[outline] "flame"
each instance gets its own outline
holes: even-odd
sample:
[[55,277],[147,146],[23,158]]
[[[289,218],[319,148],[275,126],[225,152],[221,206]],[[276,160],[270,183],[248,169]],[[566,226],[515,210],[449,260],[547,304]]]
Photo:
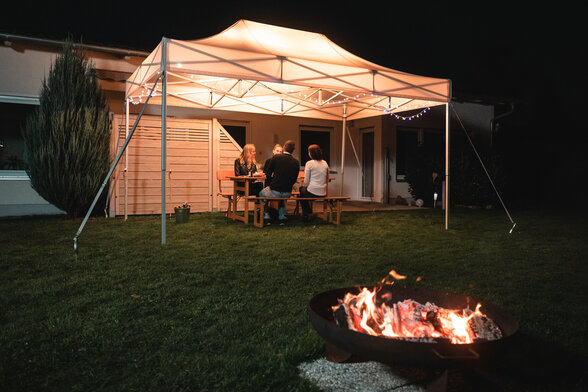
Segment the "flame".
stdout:
[[391,270],[389,273],[389,275],[393,277],[395,279],[399,280],[406,279],[406,277],[407,276],[398,274],[395,270]]
[[[342,306],[347,317],[347,324],[350,329],[372,335],[396,338],[449,338],[453,344],[463,344],[472,343],[478,336],[471,326],[471,318],[478,317],[487,318],[480,310],[481,304],[477,304],[475,311],[469,309],[457,310],[446,309],[429,302],[422,304],[411,299],[407,299],[397,302],[393,302],[391,292],[385,292],[379,295],[381,287],[374,288],[372,291],[364,286],[358,294],[347,293],[337,306],[331,307],[336,313]],[[403,279],[407,277],[401,275],[392,270],[388,275],[398,279]]]

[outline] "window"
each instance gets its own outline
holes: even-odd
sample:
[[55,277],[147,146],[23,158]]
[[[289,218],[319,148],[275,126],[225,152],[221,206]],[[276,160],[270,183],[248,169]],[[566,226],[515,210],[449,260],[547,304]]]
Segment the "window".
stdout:
[[418,147],[418,129],[410,128],[402,128],[398,127],[396,135],[396,181],[400,182],[404,182],[408,167],[410,164],[410,157],[415,155]]
[[245,146],[246,142],[246,126],[236,125],[224,125],[223,123],[223,127],[239,145],[242,149]]
[[24,155],[24,140],[21,130],[24,127],[26,118],[36,109],[37,105],[27,104],[5,103],[0,102],[0,170],[25,170]]
[[[438,129],[428,129],[404,127],[398,127],[396,139],[396,182],[404,182],[407,172],[414,168],[412,165],[416,164],[415,160],[426,158],[440,166],[444,160],[445,142],[445,136],[444,132]],[[442,168],[438,167],[439,171]]]
[[319,145],[323,153],[324,160],[330,165],[330,137],[332,128],[318,127],[301,126],[300,131],[300,163],[303,168],[309,159],[310,159],[308,155],[308,147],[313,144]]
[[430,129],[425,129],[423,133],[424,133],[423,141],[423,145],[425,153],[428,156],[439,158],[444,156],[445,140],[445,134],[438,130]]
[[361,146],[362,158],[362,197],[373,198],[374,194],[374,133],[373,128],[369,128],[360,130],[362,147]]

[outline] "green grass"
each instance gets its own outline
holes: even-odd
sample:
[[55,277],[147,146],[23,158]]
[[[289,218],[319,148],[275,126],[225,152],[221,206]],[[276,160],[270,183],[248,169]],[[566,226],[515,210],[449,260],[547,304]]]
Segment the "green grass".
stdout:
[[439,289],[475,296],[504,308],[518,319],[522,336],[584,359],[588,354],[588,306],[587,283],[588,227],[585,212],[515,211],[516,228],[510,235],[510,225],[503,211],[456,209],[452,213],[449,232],[444,230],[444,217],[439,209],[366,213],[344,213],[341,226],[319,223],[307,226],[295,219],[286,226],[260,229],[226,220],[222,213],[193,214],[185,225],[168,219],[167,245],[161,246],[160,216],[132,217],[128,220],[91,218],[81,236],[79,254],[74,256],[72,239],[82,221],[53,217],[0,219],[0,390],[141,390],[259,391],[314,390],[314,386],[297,375],[297,364],[323,356],[323,342],[310,325],[307,313],[308,300],[316,294],[334,288],[377,283],[391,268],[409,277],[400,284]]

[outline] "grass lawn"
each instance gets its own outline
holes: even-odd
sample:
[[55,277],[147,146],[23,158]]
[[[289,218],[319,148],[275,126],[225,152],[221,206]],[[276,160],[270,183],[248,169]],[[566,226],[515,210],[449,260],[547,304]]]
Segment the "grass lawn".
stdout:
[[510,223],[502,210],[453,209],[449,231],[444,230],[444,215],[438,209],[365,213],[344,213],[340,227],[320,222],[306,225],[295,219],[285,227],[273,226],[261,229],[226,220],[222,213],[194,213],[185,225],[168,220],[167,245],[161,246],[160,216],[132,217],[128,220],[91,218],[81,236],[79,255],[73,255],[73,238],[81,222],[60,217],[0,218],[0,390],[117,390],[280,391],[317,390],[312,384],[298,376],[297,364],[324,356],[323,341],[311,327],[306,308],[311,297],[325,290],[356,285],[374,285],[392,269],[409,277],[397,284],[440,289],[475,296],[504,308],[518,319],[521,326],[510,354],[492,368],[512,390],[580,390],[588,385],[585,365],[588,354],[588,227],[587,214],[581,211],[511,211],[518,226],[509,235]]

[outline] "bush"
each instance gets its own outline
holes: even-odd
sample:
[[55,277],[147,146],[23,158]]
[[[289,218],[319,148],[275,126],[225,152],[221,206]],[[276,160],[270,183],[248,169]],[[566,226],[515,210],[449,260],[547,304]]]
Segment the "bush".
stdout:
[[[450,178],[450,194],[453,204],[458,204],[472,206],[479,206],[483,207],[496,204],[498,200],[496,193],[481,164],[473,151],[470,149],[463,152],[457,153],[451,157]],[[498,155],[490,153],[479,154],[485,167],[498,190],[504,189],[505,180],[502,168],[501,159]]]
[[50,69],[48,78],[43,80],[40,96],[40,105],[27,119],[23,132],[25,143],[25,158],[32,187],[45,199],[67,213],[69,217],[76,217],[85,213],[89,207],[109,169],[109,141],[110,137],[108,111],[104,98],[98,84],[94,67],[86,58],[84,53],[68,40]]
[[[496,204],[497,196],[481,164],[470,146],[465,146],[464,150],[452,153],[450,168],[450,202],[454,204],[483,207]],[[434,192],[440,193],[438,200],[441,200],[441,182],[444,178],[445,166],[444,159],[436,155],[427,154],[423,148],[419,147],[407,170],[406,179],[409,185],[409,191],[414,199],[423,199],[426,205],[432,205]],[[492,153],[481,154],[481,158],[489,174],[498,190],[504,189],[505,180],[500,157]],[[432,174],[435,170],[439,175],[434,183]]]

